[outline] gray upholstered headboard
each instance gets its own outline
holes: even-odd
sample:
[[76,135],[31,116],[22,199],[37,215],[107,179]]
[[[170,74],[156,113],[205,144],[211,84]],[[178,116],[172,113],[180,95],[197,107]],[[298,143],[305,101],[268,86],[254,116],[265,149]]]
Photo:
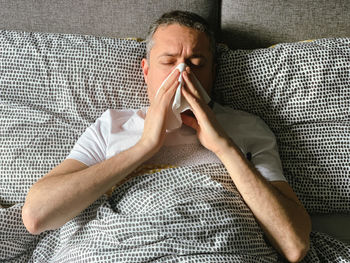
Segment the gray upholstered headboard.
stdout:
[[269,46],[277,43],[329,37],[350,37],[350,0],[296,0],[292,1],[270,0],[145,0],[18,0],[0,0],[0,29],[27,31],[86,34],[113,37],[133,37],[144,38],[148,29],[148,24],[166,11],[177,9],[193,11],[201,15],[209,21],[216,32],[219,39],[234,48],[242,48],[246,49]]
[[267,47],[274,44],[285,42],[294,42],[303,40],[333,37],[350,37],[350,0],[253,0],[222,0],[221,17],[221,35],[223,41],[229,43],[232,48],[246,48]]
[[130,37],[145,38],[149,24],[159,17],[164,12],[177,9],[192,11],[197,13],[210,21],[212,27],[218,32],[220,18],[218,16],[220,6],[217,1],[207,0],[117,0],[20,0],[13,1],[8,0],[0,0],[0,11],[1,9],[0,25],[1,29],[9,29],[31,31],[62,33],[73,33],[112,37]]

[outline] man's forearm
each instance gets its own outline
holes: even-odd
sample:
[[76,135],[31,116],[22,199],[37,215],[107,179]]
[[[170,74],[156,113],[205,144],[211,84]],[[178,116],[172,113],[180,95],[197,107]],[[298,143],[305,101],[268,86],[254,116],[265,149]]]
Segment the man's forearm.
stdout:
[[226,167],[232,179],[247,205],[250,208],[272,244],[285,256],[291,261],[296,261],[300,257],[300,253],[306,249],[308,245],[308,237],[310,229],[309,217],[305,210],[300,204],[284,195],[261,175],[245,158],[238,148],[234,144],[229,143],[218,156]]
[[32,186],[27,196],[25,204],[23,208],[23,220],[28,230],[34,234],[38,234],[46,230],[55,229],[61,226],[81,212],[116,184],[120,183],[129,174],[146,160],[151,157],[152,152],[140,144],[136,144],[135,146],[105,161],[77,172],[65,174],[49,174],[45,176]]

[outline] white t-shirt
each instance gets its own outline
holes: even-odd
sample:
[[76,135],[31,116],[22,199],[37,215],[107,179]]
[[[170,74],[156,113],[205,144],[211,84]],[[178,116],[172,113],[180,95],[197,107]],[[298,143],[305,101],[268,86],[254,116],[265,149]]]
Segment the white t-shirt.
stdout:
[[[138,142],[142,135],[147,108],[136,110],[108,110],[89,127],[85,131],[78,140],[67,159],[75,159],[89,166],[103,161],[133,146]],[[265,178],[270,181],[286,181],[282,171],[282,167],[274,134],[262,120],[258,117],[248,113],[221,106],[220,104],[214,103],[213,110],[218,121],[227,133],[244,154],[254,165]],[[221,162],[216,155],[202,146],[197,138],[195,130],[189,127],[183,125],[179,129],[169,132],[167,131],[164,144],[160,151],[145,163],[150,164],[161,165],[165,164],[177,166],[192,165],[206,163],[219,163]]]

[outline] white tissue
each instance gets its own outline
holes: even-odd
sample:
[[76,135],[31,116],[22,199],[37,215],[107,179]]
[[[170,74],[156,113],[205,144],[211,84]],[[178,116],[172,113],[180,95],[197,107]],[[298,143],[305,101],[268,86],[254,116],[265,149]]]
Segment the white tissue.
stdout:
[[[186,99],[182,96],[181,89],[182,85],[184,82],[182,75],[182,73],[185,69],[187,65],[185,63],[181,63],[176,66],[168,76],[162,83],[156,94],[157,97],[159,91],[170,76],[177,68],[180,72],[179,81],[180,82],[177,88],[176,92],[172,101],[172,106],[168,113],[168,116],[166,128],[169,131],[176,129],[181,127],[182,123],[180,113],[181,113],[187,110],[192,110],[189,104]],[[194,83],[198,90],[202,98],[204,99],[205,103],[209,103],[211,99],[199,81],[193,73],[195,83]]]

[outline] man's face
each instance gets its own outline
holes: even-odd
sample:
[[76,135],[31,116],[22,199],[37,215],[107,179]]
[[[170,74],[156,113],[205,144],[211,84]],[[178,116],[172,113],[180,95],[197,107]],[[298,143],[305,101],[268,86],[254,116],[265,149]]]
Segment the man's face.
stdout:
[[210,48],[210,44],[209,39],[206,34],[197,30],[176,24],[165,26],[159,26],[153,36],[154,43],[150,52],[149,61],[145,59],[142,60],[142,65],[145,81],[147,85],[148,96],[151,102],[151,103],[158,89],[164,80],[179,63],[186,63],[191,69],[209,95],[212,88],[214,76],[214,67],[212,54]]

